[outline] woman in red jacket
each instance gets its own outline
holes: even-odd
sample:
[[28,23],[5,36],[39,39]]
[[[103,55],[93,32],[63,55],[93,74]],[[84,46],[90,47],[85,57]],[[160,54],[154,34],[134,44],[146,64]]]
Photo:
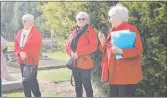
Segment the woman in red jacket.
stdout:
[[[90,54],[96,51],[97,47],[97,36],[95,31],[90,25],[90,19],[89,15],[85,12],[79,12],[76,17],[77,23],[73,28],[73,31],[71,35],[66,44],[65,49],[68,55],[74,58],[75,60],[75,65],[72,69],[73,77],[74,77],[75,85],[76,96],[78,97],[82,97],[83,90],[82,83],[84,87],[86,92],[86,96],[89,97],[93,97],[93,91],[91,83],[91,71],[93,67],[93,62]],[[78,36],[79,35],[81,36]]]
[[[109,82],[109,97],[131,97],[135,96],[135,93],[137,85],[139,82],[139,81],[143,79],[141,65],[142,48],[142,44],[139,32],[137,28],[133,25],[127,23],[129,15],[128,14],[128,9],[124,6],[120,4],[117,4],[117,5],[111,8],[108,13],[110,17],[110,21],[112,25],[112,27],[109,31],[107,39],[103,34],[104,33],[99,33],[99,38],[101,43],[100,47],[103,52],[102,70],[102,74],[101,81],[104,82]],[[134,48],[126,49],[121,49],[116,46],[111,44],[110,42],[111,38],[111,33],[114,31],[118,31],[121,30],[129,30],[136,33],[136,38],[134,46]],[[122,54],[122,58],[120,59],[116,59],[114,54],[117,53]]]
[[[37,74],[37,69],[39,62],[40,51],[42,47],[42,36],[40,32],[34,25],[34,16],[30,14],[27,14],[22,17],[22,20],[24,28],[18,31],[16,37],[15,36],[14,47],[14,51],[17,57],[18,62],[20,65],[21,72],[23,80],[24,93],[26,97],[31,97],[31,92],[33,92],[34,96],[37,97],[41,97],[41,93],[39,89],[39,86],[37,78],[36,79]],[[36,71],[32,72],[33,76],[32,74],[33,77],[29,79],[24,79],[23,76],[25,69],[27,65],[31,65]]]

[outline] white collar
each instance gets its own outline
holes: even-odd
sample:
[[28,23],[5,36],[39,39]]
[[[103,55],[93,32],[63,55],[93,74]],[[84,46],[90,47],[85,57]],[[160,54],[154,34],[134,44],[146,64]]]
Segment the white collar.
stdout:
[[28,34],[31,30],[34,25],[33,25],[27,30],[24,28],[23,27],[23,32],[25,32],[25,34]]

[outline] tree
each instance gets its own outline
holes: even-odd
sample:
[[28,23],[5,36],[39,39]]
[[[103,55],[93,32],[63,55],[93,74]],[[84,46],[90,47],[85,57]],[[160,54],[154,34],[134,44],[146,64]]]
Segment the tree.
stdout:
[[[9,28],[12,28],[12,23],[11,23],[13,14],[11,11],[12,11],[14,6],[14,2],[2,2],[1,5],[1,33],[4,38],[7,39],[11,40],[12,38],[12,33],[10,33],[14,31]],[[10,38],[7,38],[8,37]]]
[[65,43],[65,39],[68,37],[71,32],[72,27],[75,23],[75,18],[76,12],[77,12],[84,8],[85,7],[81,7],[84,5],[84,2],[49,2],[41,6],[42,17],[43,17],[45,21],[42,25],[42,27],[45,31],[46,30],[51,33],[51,36],[55,36],[58,44],[58,48],[59,46],[62,50],[63,46],[61,46]]
[[41,14],[39,10],[38,6],[42,4],[41,2],[2,2],[1,5],[1,18],[2,16],[1,20],[2,20],[1,24],[1,28],[2,34],[7,40],[12,41],[13,41],[16,34],[18,30],[22,28],[22,16],[25,14],[29,13],[33,15],[34,15],[35,19],[35,23],[38,28],[41,29],[40,25],[42,21],[41,20],[40,14],[41,16]]

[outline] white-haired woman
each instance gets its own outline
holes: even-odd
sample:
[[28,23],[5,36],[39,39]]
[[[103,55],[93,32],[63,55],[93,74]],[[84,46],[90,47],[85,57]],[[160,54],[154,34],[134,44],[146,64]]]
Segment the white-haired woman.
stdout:
[[86,96],[89,97],[93,97],[93,91],[91,83],[91,71],[93,68],[93,62],[90,54],[96,51],[97,47],[97,37],[96,32],[90,25],[90,18],[88,14],[88,13],[81,11],[83,12],[79,12],[76,16],[76,19],[77,23],[78,24],[74,25],[72,33],[66,44],[65,49],[68,55],[74,58],[75,60],[75,66],[73,66],[72,70],[73,78],[74,76],[75,86],[76,96],[78,97],[82,97],[83,91],[82,83],[84,87],[86,92]]
[[20,65],[21,72],[23,77],[24,71],[28,69],[25,69],[27,65],[31,65],[36,71],[32,72],[32,77],[28,79],[29,78],[23,78],[23,80],[24,93],[26,97],[31,97],[31,93],[32,91],[35,97],[41,97],[41,93],[39,89],[39,86],[37,78],[36,79],[37,74],[37,69],[39,62],[40,51],[42,46],[42,37],[40,32],[34,25],[34,16],[30,14],[27,14],[22,17],[22,21],[24,28],[18,31],[16,36],[15,38],[14,47],[14,51],[17,57],[18,62]]
[[[109,97],[131,97],[135,96],[135,93],[137,85],[139,82],[139,81],[143,79],[141,65],[142,45],[142,44],[139,32],[137,28],[133,25],[128,23],[128,17],[129,19],[128,10],[124,5],[118,4],[114,6],[109,10],[108,14],[110,17],[109,22],[111,22],[112,26],[112,27],[109,31],[107,39],[103,34],[104,33],[99,33],[99,38],[101,43],[101,47],[100,47],[103,52],[103,60],[102,69],[103,67],[101,81],[104,82],[109,82]],[[136,39],[134,45],[134,47],[129,49],[121,49],[116,46],[111,44],[110,42],[111,38],[111,33],[114,31],[119,31],[122,30],[129,30],[136,33]],[[122,54],[122,58],[120,59],[116,59],[115,55],[113,54],[117,53]]]

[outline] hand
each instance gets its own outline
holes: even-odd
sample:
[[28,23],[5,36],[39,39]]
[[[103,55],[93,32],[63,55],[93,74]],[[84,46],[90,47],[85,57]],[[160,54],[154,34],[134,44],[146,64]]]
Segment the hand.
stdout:
[[26,56],[26,53],[25,52],[21,52],[19,53],[22,60],[25,60]]
[[123,53],[122,49],[118,48],[117,46],[113,45],[112,50],[112,51],[115,55],[116,53],[123,54]]
[[71,57],[74,57],[74,52],[71,52]]
[[75,59],[79,58],[78,57],[77,53],[75,53],[74,56]]
[[99,33],[98,37],[102,46],[104,46],[106,42],[106,39],[103,33],[99,32]]

